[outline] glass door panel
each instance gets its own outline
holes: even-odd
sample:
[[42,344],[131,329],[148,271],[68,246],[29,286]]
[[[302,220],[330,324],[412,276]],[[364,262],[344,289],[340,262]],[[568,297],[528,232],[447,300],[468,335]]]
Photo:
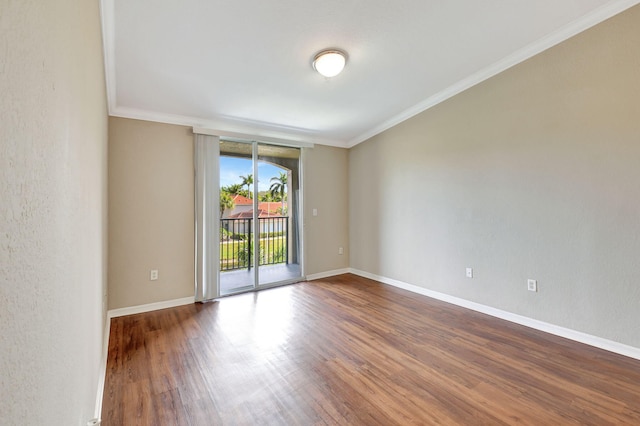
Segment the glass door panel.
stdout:
[[299,176],[300,148],[285,147],[258,143],[258,191],[256,195],[258,201],[256,234],[258,243],[256,247],[259,260],[258,281],[260,287],[277,283],[292,282],[300,279],[302,275],[300,249],[299,215],[300,207],[300,181]]
[[255,260],[253,247],[254,241],[253,198],[254,189],[253,180],[253,167],[252,144],[228,141],[220,141],[220,231],[219,236],[220,242],[219,276],[220,294],[224,296],[234,293],[255,289]]

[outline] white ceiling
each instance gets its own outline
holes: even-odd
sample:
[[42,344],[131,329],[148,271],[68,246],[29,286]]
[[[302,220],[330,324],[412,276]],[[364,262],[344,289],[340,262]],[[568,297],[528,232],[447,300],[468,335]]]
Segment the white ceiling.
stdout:
[[[635,4],[640,0],[322,0],[102,0],[109,109],[111,115],[181,124],[255,135],[350,147],[507,68]],[[349,54],[344,73],[332,79],[325,79],[313,70],[311,62],[315,54],[325,48],[340,48]]]

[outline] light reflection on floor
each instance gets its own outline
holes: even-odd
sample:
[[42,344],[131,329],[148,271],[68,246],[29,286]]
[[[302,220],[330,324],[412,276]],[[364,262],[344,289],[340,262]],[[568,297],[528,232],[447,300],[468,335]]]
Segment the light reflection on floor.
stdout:
[[293,289],[290,285],[252,293],[247,293],[221,299],[218,303],[218,324],[220,328],[219,333],[223,336],[225,342],[240,350],[246,345],[256,345],[259,349],[259,358],[253,361],[259,364],[269,360],[272,352],[287,344],[293,328],[295,327],[292,295]]

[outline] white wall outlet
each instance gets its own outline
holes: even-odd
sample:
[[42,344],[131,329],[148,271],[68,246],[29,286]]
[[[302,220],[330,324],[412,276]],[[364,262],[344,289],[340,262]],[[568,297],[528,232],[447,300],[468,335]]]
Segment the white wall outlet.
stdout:
[[317,208],[313,208],[312,210],[312,214],[313,216],[317,216],[318,215],[318,211]]
[[469,278],[473,278],[473,268],[467,267],[466,270],[466,277]]
[[338,252],[339,255],[343,255],[344,254],[344,250],[343,247],[339,247]]
[[150,279],[151,281],[158,280],[158,270],[156,269],[154,269],[150,271]]
[[527,285],[528,291],[537,292],[537,281],[533,279],[528,279],[527,281]]

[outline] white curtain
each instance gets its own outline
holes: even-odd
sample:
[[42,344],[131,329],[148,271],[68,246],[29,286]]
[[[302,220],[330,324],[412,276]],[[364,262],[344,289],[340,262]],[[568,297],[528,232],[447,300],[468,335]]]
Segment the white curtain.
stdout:
[[195,189],[195,301],[205,301],[219,297],[218,272],[216,263],[219,258],[219,237],[218,233],[219,221],[219,137],[210,135],[195,133],[194,143]]

